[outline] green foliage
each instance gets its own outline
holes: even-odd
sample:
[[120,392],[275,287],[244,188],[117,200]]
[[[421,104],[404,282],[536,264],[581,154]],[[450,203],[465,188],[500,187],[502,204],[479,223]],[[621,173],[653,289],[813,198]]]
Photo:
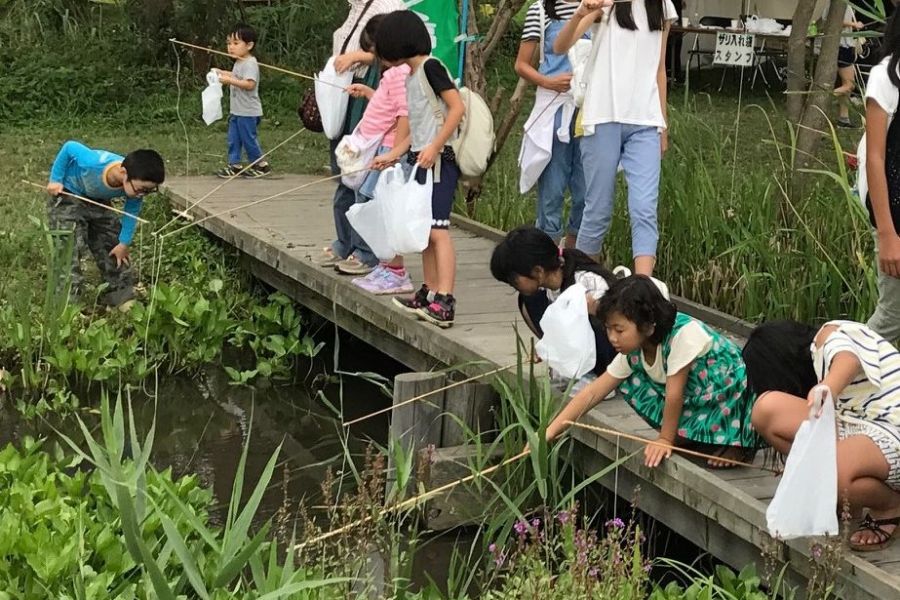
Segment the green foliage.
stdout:
[[[27,438],[19,449],[8,444],[0,453],[0,584],[5,598],[20,600],[63,598],[103,599],[108,598],[146,598],[146,588],[123,542],[123,523],[118,508],[108,493],[100,473],[73,469],[79,461],[63,463],[44,452],[40,443]],[[150,472],[145,475],[144,488],[146,499],[159,512],[147,516],[135,530],[142,539],[156,539],[164,532],[159,514],[178,514],[181,506],[195,519],[205,520],[212,500],[210,493],[199,487],[195,475],[173,481],[169,472],[160,473]],[[179,516],[173,524],[176,530],[187,533],[189,518]],[[176,560],[162,560],[164,570],[174,568]]]

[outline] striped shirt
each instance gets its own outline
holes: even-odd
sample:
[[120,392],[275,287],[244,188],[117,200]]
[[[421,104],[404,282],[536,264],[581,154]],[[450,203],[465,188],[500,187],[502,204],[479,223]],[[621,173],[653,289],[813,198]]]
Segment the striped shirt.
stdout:
[[404,64],[389,69],[384,73],[377,89],[369,102],[361,120],[358,126],[360,134],[366,139],[382,138],[381,146],[393,148],[395,144],[395,135],[397,119],[408,116],[406,93],[406,81],[410,72],[410,67]]
[[[352,32],[352,37],[347,44],[345,53],[360,51],[360,35],[371,17],[380,14],[385,14],[400,10],[406,10],[406,6],[403,0],[346,0],[351,8],[345,22],[333,33],[333,44],[332,55],[338,57],[345,42]],[[361,78],[365,76],[368,66],[362,65],[355,70],[356,76]],[[372,3],[361,20],[359,19],[368,1]]]
[[835,357],[842,352],[848,352],[854,355],[861,364],[862,372],[835,398],[837,414],[866,421],[890,425],[896,432],[900,426],[900,353],[892,344],[864,325],[848,321],[831,321],[824,326],[834,326],[838,329],[831,333],[820,348],[815,345],[811,348],[816,373],[820,381],[826,376]]
[[[551,19],[550,14],[545,14],[546,22],[542,23],[540,5],[543,0],[538,0],[531,5],[527,11],[523,27],[522,40],[539,40],[541,37],[541,30]],[[574,2],[562,0],[556,0],[556,12],[559,20],[566,21],[570,19],[574,14],[579,6],[579,2]]]

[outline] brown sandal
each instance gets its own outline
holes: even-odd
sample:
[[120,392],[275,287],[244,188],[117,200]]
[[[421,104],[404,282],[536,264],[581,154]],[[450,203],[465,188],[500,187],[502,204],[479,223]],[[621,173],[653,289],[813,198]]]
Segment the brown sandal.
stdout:
[[[870,531],[876,535],[879,541],[875,543],[870,543],[854,544],[848,540],[848,544],[851,550],[859,552],[871,552],[881,550],[890,546],[894,540],[894,536],[900,529],[900,517],[885,519],[873,519],[868,513],[863,519],[855,533],[863,531]],[[894,529],[889,532],[882,528],[886,525],[893,525]]]

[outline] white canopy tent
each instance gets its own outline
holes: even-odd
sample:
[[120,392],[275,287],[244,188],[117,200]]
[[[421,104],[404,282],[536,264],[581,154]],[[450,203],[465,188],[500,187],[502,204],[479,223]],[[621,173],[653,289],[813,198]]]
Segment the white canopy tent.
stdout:
[[[777,19],[788,19],[792,18],[797,5],[797,0],[686,0],[686,7],[683,14],[693,21],[695,14],[701,17],[706,16],[732,17],[736,18],[741,14],[748,14]],[[819,0],[815,15],[820,15],[826,0]]]

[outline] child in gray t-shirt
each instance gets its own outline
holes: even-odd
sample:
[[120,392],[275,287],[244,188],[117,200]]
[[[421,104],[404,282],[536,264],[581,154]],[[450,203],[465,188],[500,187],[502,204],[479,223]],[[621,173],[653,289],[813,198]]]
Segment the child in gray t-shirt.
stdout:
[[231,178],[242,170],[241,160],[242,150],[246,152],[250,166],[242,173],[243,177],[256,178],[265,176],[272,173],[267,161],[261,159],[263,153],[258,140],[257,128],[263,113],[258,91],[259,87],[259,64],[252,54],[257,38],[255,30],[245,24],[237,24],[227,38],[228,53],[237,59],[232,71],[216,70],[222,83],[230,86],[230,114],[228,134],[228,163],[225,168],[215,173],[221,178]]

